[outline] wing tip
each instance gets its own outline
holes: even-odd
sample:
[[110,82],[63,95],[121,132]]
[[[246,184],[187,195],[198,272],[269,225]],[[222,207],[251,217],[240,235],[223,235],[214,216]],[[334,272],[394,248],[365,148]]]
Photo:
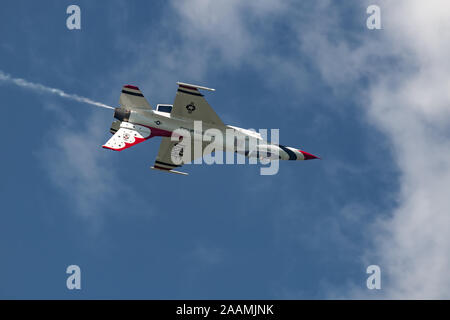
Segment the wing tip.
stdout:
[[140,90],[137,86],[126,84],[128,85],[124,85],[124,89],[125,88],[136,90]]
[[185,88],[192,90],[196,90],[199,91],[196,89],[201,89],[211,91],[215,91],[215,89],[206,87],[193,84],[190,84],[181,82],[177,82],[177,86],[178,85]]
[[104,145],[102,145],[102,148],[111,150],[116,151],[121,151],[125,149],[126,149],[126,147],[118,148],[114,148]]

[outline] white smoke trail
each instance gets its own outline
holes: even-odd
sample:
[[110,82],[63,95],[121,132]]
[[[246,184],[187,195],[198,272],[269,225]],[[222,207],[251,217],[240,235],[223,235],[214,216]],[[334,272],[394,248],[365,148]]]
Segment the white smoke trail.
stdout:
[[48,93],[57,95],[61,97],[80,102],[90,104],[96,106],[111,109],[115,109],[108,105],[98,102],[91,100],[91,99],[74,94],[69,94],[59,89],[48,87],[41,84],[34,83],[20,78],[14,78],[0,70],[0,81],[11,83],[21,87],[33,90],[40,92]]

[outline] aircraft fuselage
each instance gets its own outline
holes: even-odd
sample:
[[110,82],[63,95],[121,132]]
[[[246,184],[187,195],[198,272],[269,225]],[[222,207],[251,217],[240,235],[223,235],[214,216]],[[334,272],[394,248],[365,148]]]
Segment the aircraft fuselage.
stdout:
[[[210,141],[211,137],[216,136],[217,131],[221,132],[223,137],[231,133],[235,138],[233,143],[222,143],[216,146],[224,151],[241,153],[248,157],[261,157],[272,160],[278,159],[283,160],[303,160],[314,159],[318,157],[298,149],[268,142],[261,137],[258,133],[245,129],[228,125],[219,126],[200,121],[196,121],[189,119],[172,117],[170,113],[151,110],[128,111],[124,112],[122,108],[116,108],[115,117],[119,120],[146,127],[152,132],[148,138],[156,136],[161,136],[170,137],[175,132],[182,130],[188,131],[191,135],[191,139],[205,141]],[[256,144],[256,148],[249,150],[248,145],[248,141],[252,141]],[[227,140],[224,137],[223,141]]]

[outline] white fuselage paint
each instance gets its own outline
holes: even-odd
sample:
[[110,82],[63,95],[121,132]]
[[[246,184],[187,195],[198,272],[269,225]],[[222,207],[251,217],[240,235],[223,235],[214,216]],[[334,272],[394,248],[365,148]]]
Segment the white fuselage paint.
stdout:
[[[237,141],[243,141],[246,137],[257,141],[257,153],[246,154],[246,156],[255,157],[262,153],[274,155],[281,160],[305,160],[304,155],[297,149],[289,147],[280,147],[279,145],[270,143],[266,141],[256,132],[233,126],[214,126],[206,122],[202,122],[201,127],[201,132],[194,132],[194,129],[197,129],[193,120],[184,118],[175,118],[168,113],[151,110],[141,110],[137,111],[131,111],[129,122],[140,125],[169,132],[173,132],[179,129],[189,130],[193,139],[199,140],[203,140],[204,136],[208,136],[208,129],[215,129],[220,131],[225,140],[227,130],[232,130],[234,135],[241,138]],[[237,148],[233,145],[225,144],[227,148],[223,151],[235,152]]]

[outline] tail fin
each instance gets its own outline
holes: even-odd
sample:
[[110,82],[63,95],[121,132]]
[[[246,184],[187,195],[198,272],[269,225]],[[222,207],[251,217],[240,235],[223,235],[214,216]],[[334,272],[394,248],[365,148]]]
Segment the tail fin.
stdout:
[[125,85],[122,89],[119,101],[120,107],[125,109],[132,110],[151,110],[152,108],[138,87],[130,85]]

